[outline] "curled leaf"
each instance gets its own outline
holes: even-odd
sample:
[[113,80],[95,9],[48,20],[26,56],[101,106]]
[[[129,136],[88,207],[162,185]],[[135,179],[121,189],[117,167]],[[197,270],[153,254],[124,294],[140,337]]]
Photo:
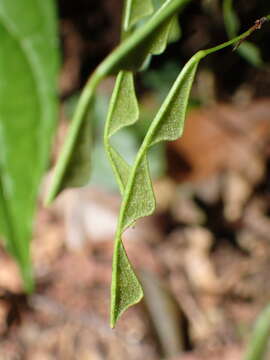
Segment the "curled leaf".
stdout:
[[[130,173],[127,184],[124,191],[123,201],[121,207],[120,214],[115,242],[116,250],[114,254],[115,260],[113,264],[113,273],[118,272],[117,265],[121,260],[118,248],[122,244],[121,235],[125,229],[141,217],[152,214],[155,208],[155,199],[148,167],[147,158],[147,150],[154,144],[163,140],[173,140],[182,135],[184,123],[190,92],[198,64],[200,59],[205,55],[200,51],[188,62],[179,75],[152,123],[148,131],[142,144]],[[129,304],[125,296],[122,302],[121,296],[124,296],[124,289],[121,283],[117,277],[113,277],[112,292],[112,296],[116,296],[113,291],[118,291],[119,303],[125,302],[125,307],[115,306],[115,301],[111,301],[111,321],[113,325],[126,308],[134,304],[133,299]],[[134,286],[131,279],[131,288]]]
[[135,222],[138,218],[150,215],[152,214],[155,208],[155,199],[153,191],[152,184],[149,172],[149,168],[147,158],[145,155],[139,162],[136,166],[136,169],[134,175],[132,173],[132,179],[131,186],[127,190],[128,197],[125,199],[127,204],[124,212],[123,221],[121,229],[123,230]]
[[125,127],[133,124],[138,120],[139,114],[139,109],[134,87],[133,72],[122,71],[118,74],[109,107],[108,116],[107,116],[104,134],[104,145],[117,181],[122,194],[129,175],[129,166],[122,156],[113,148],[110,142],[110,139],[116,132]]
[[123,195],[126,184],[127,184],[130,172],[130,166],[123,158],[112,146],[107,149],[107,153],[116,178],[121,194]]
[[108,113],[107,122],[108,129],[107,130],[107,135],[110,137],[122,128],[134,124],[138,120],[139,114],[139,109],[137,100],[135,92],[134,81],[132,72],[125,71],[121,71],[118,75],[116,81],[113,93],[111,98],[110,105]]
[[111,297],[111,327],[115,326],[116,322],[124,311],[129,307],[137,303],[142,299],[143,295],[143,291],[141,286],[132,268],[123,245],[120,237],[116,242],[114,253],[113,270],[112,276]]
[[189,96],[198,64],[197,58],[192,58],[183,69],[174,84],[164,103],[163,104],[160,109],[155,120],[153,128],[154,129],[151,142],[151,146],[161,141],[170,141],[175,140],[181,136],[183,132],[185,119]]

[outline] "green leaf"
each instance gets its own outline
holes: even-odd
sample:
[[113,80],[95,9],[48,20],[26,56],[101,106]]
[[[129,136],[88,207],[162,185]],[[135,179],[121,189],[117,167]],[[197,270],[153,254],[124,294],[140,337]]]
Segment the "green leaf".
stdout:
[[46,199],[49,204],[59,193],[61,189],[66,188],[79,187],[85,185],[89,179],[90,174],[91,170],[91,157],[90,157],[92,146],[92,128],[89,119],[87,119],[81,124],[75,144],[76,152],[73,152],[63,173],[63,176],[58,179],[62,182],[55,182],[51,188],[51,191],[48,198]]
[[116,244],[114,252],[113,271],[112,275],[111,298],[111,327],[115,326],[116,322],[123,312],[129,307],[137,303],[142,299],[143,295],[143,291],[141,286],[131,266],[125,250],[120,237]]
[[171,24],[169,36],[168,40],[171,44],[171,42],[175,42],[179,40],[181,38],[182,32],[181,28],[178,21],[178,17],[176,16],[174,16],[171,22]]
[[18,0],[0,0],[0,39],[2,55],[0,59],[0,141],[1,145],[0,160],[0,193],[2,224],[7,247],[18,262],[22,273],[26,290],[31,291],[33,287],[33,282],[29,250],[29,246],[32,233],[32,225],[39,187],[42,176],[48,164],[51,142],[57,118],[57,86],[58,58],[57,27],[55,13],[54,1],[50,0],[44,1],[29,0],[25,2]]
[[169,19],[164,23],[152,37],[150,43],[151,41],[151,45],[147,52],[151,54],[156,55],[160,54],[164,52],[168,43],[171,29],[173,23],[173,19]]
[[157,115],[154,129],[151,142],[151,146],[161,141],[171,141],[175,140],[181,136],[183,132],[189,96],[198,64],[196,56],[192,61],[188,62],[181,72],[174,84],[170,92]]
[[121,228],[123,230],[132,224],[141,217],[147,216],[152,214],[155,209],[155,199],[153,191],[152,184],[149,172],[149,168],[147,158],[145,155],[135,167],[134,166],[135,171],[132,176],[132,180],[131,185],[127,190],[128,197],[126,197],[126,205]]
[[104,137],[104,144],[119,187],[122,194],[129,174],[129,166],[116,150],[114,150],[110,143],[110,137],[124,127],[134,124],[139,119],[139,109],[134,86],[133,72],[121,71],[117,77],[114,89],[111,99],[107,118],[105,126]]
[[135,24],[142,18],[152,13],[153,12],[153,8],[152,1],[150,0],[126,0],[125,3],[124,18],[123,25],[123,29],[124,31],[128,31],[131,26]]
[[107,153],[109,157],[111,164],[112,167],[115,174],[116,179],[121,193],[123,195],[126,184],[127,184],[130,172],[130,167],[129,165],[123,158],[113,147],[109,147],[108,149],[107,147]]
[[134,81],[132,72],[125,71],[121,71],[118,75],[116,81],[113,93],[111,99],[108,114],[107,124],[108,128],[108,136],[110,137],[122,128],[134,124],[138,120],[139,116],[139,108],[138,103],[135,92]]

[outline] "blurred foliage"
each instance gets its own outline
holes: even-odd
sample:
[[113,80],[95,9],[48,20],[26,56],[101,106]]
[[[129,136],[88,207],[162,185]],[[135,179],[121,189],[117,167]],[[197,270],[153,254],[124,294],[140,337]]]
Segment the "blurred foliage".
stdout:
[[20,267],[26,291],[32,291],[34,285],[30,255],[30,242],[32,234],[33,215],[35,210],[40,183],[46,169],[51,148],[51,142],[57,119],[57,90],[56,86],[58,67],[58,47],[56,14],[53,0],[48,0],[39,4],[36,0],[28,0],[27,2],[2,0],[0,4],[0,39],[2,54],[0,61],[0,135],[1,146],[0,165],[1,170],[0,181],[0,196],[1,232],[4,236],[7,249],[15,258]]
[[[223,0],[223,14],[225,26],[229,37],[232,38],[236,36],[239,31],[240,27],[240,21],[233,7],[233,0]],[[255,66],[263,66],[263,61],[261,55],[260,49],[255,45],[249,41],[245,41],[245,42],[241,44],[237,50],[237,52],[247,60],[251,64]]]

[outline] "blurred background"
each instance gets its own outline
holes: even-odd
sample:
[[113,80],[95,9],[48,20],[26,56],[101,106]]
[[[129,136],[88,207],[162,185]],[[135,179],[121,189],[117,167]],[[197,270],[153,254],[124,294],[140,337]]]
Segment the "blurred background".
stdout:
[[[99,86],[91,119],[94,126],[93,170],[91,180],[87,187],[65,191],[49,209],[43,207],[40,201],[32,247],[32,252],[37,280],[37,292],[28,299],[22,294],[20,278],[14,261],[0,248],[0,288],[4,290],[0,298],[0,359],[50,360],[54,359],[107,360],[156,360],[160,359],[181,360],[235,360],[242,359],[257,316],[270,300],[269,272],[270,264],[270,25],[266,23],[262,30],[257,32],[235,52],[228,48],[207,58],[201,63],[192,92],[184,135],[180,140],[156,146],[151,152],[149,158],[158,208],[154,215],[140,220],[124,234],[124,239],[128,254],[144,287],[145,297],[142,302],[125,313],[114,330],[110,329],[108,315],[110,296],[111,264],[114,233],[121,199],[103,148],[102,132],[114,79],[109,77]],[[270,12],[269,4],[263,0],[240,0],[234,3],[234,14],[226,10],[225,1],[211,0],[191,1],[179,18],[182,34],[180,40],[168,46],[164,54],[152,58],[150,67],[136,76],[136,88],[140,104],[141,117],[136,125],[117,134],[115,141],[118,148],[132,162],[149,124],[176,77],[187,60],[197,51],[226,41],[234,30],[243,31],[252,26],[255,20]],[[61,104],[58,133],[55,142],[51,165],[55,163],[80,93],[89,75],[119,41],[122,2],[118,0],[101,0],[97,2],[86,0],[58,0],[60,38],[62,61],[59,85]],[[50,174],[48,174],[41,192],[45,193]],[[230,27],[231,18],[238,26]]]

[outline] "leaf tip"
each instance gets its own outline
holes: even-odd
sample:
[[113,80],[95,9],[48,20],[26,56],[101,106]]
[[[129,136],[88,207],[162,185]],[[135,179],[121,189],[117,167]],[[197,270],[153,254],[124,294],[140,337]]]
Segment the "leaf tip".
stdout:
[[115,249],[113,265],[112,283],[111,288],[111,305],[110,322],[111,328],[114,328],[117,321],[126,310],[130,307],[140,302],[143,297],[143,290],[141,285],[137,277],[132,268],[123,245],[120,239],[117,242]]

